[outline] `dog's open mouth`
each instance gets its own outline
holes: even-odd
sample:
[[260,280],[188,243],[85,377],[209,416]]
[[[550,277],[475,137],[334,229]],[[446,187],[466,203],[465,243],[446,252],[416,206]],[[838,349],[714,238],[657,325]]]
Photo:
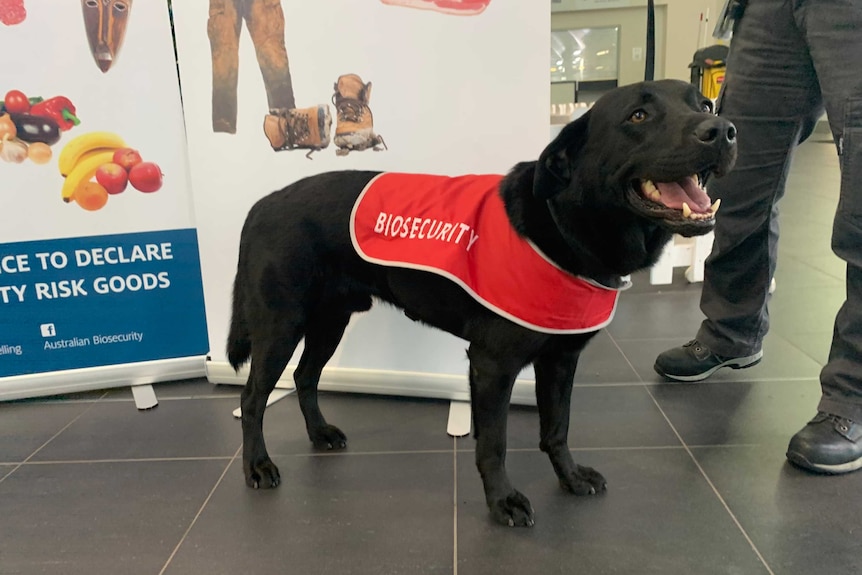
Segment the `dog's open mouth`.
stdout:
[[655,182],[651,180],[638,180],[633,183],[633,187],[640,197],[647,202],[643,207],[653,214],[666,219],[688,221],[696,223],[711,223],[720,205],[720,200],[712,202],[705,189],[706,175],[694,174],[677,181],[667,182]]

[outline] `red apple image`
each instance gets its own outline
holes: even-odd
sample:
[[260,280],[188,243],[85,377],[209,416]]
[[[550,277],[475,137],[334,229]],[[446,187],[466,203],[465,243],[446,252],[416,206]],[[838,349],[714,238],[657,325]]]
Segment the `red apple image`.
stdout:
[[161,188],[163,180],[163,175],[158,165],[152,162],[142,162],[133,166],[129,173],[129,181],[134,188],[145,193],[151,193],[157,191]]
[[106,163],[98,168],[95,175],[97,182],[105,188],[108,193],[113,195],[121,193],[126,189],[128,181],[128,173],[122,166],[116,163]]
[[143,161],[141,156],[137,150],[129,148],[121,148],[116,150],[113,156],[113,162],[119,165],[128,171],[134,166],[141,163]]

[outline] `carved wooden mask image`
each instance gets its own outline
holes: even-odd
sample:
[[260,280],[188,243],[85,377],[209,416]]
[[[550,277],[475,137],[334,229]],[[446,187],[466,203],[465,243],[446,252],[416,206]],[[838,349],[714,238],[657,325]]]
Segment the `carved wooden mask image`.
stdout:
[[107,72],[115,62],[122,45],[133,0],[81,0],[85,26],[91,52],[100,70]]

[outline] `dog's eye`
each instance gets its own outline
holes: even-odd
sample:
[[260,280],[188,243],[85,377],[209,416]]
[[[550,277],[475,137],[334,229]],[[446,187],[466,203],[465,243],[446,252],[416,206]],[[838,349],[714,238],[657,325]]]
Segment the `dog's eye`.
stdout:
[[702,112],[707,113],[713,113],[713,105],[711,101],[704,101],[702,104]]
[[642,109],[638,109],[633,112],[628,120],[633,123],[641,123],[645,121],[648,116],[647,112]]

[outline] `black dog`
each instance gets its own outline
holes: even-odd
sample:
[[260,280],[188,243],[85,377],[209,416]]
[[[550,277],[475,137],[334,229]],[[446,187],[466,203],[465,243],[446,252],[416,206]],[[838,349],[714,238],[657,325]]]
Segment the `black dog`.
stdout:
[[[567,443],[572,385],[579,354],[596,330],[560,334],[531,329],[481,304],[457,282],[430,272],[376,264],[361,258],[352,244],[351,211],[376,172],[342,171],[310,176],[260,200],[249,213],[242,232],[227,356],[236,370],[251,357],[250,376],[242,394],[243,466],[247,485],[258,489],[278,486],[280,473],[266,451],[262,428],[265,403],[302,337],[306,346],[294,375],[298,398],[311,442],[320,449],[345,448],[346,435],[325,420],[318,406],[317,389],[321,370],[334,352],[353,313],[370,309],[374,297],[402,308],[408,316],[469,341],[469,378],[476,443],[476,460],[490,511],[495,521],[510,525],[533,525],[533,511],[527,498],[512,487],[505,469],[507,412],[514,380],[525,365],[534,365],[540,426],[540,448],[547,453],[563,488],[579,496],[605,490],[605,479],[593,469],[574,464]],[[666,80],[624,86],[607,93],[582,117],[564,127],[536,161],[519,163],[495,186],[512,229],[564,273],[610,287],[620,287],[621,277],[654,264],[674,233],[691,236],[707,233],[714,226],[714,210],[702,186],[710,175],[722,175],[731,169],[736,156],[735,126],[712,113],[712,103],[687,82]],[[455,238],[444,230],[435,239]],[[542,301],[548,294],[540,292],[531,297]],[[421,230],[433,234],[434,225],[425,225]]]

